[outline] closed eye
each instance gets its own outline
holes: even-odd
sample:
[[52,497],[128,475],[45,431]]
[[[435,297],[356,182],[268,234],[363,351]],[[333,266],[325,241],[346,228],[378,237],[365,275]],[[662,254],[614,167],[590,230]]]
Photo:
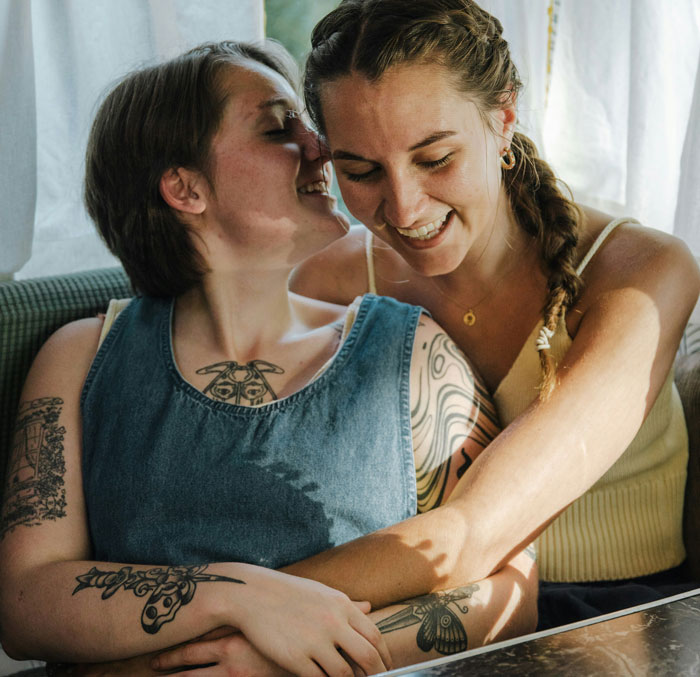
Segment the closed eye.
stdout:
[[419,165],[425,168],[429,169],[433,169],[443,167],[450,163],[453,157],[453,153],[449,153],[443,157],[436,160],[420,162]]
[[379,171],[379,167],[375,167],[364,173],[354,173],[346,171],[342,172],[344,177],[351,181],[356,182],[360,182],[369,180]]
[[265,136],[271,137],[284,136],[288,135],[292,131],[286,127],[281,127],[279,128],[271,129],[264,132]]
[[279,120],[275,120],[275,127],[269,129],[264,132],[264,135],[268,137],[283,137],[289,135],[292,131],[295,124],[301,124],[301,118],[299,112],[293,109],[289,109],[284,112],[283,118]]
[[[380,169],[379,167],[375,167],[363,173],[356,173],[345,171],[342,172],[343,176],[350,181],[357,182],[367,181],[372,179]],[[421,167],[427,169],[438,169],[446,166],[452,161],[454,153],[451,152],[440,158],[435,160],[425,161],[416,163]]]

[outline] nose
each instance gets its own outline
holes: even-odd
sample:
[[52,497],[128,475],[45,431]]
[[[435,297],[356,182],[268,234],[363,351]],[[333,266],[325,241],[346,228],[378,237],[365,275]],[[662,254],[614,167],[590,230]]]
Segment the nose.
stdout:
[[316,132],[304,123],[299,125],[298,140],[300,146],[305,160],[312,162],[320,159],[324,163],[330,160],[330,154],[327,146]]
[[410,228],[420,222],[425,200],[424,192],[419,181],[408,173],[392,175],[387,174],[384,182],[385,186],[383,192],[379,215],[381,219],[398,228]]

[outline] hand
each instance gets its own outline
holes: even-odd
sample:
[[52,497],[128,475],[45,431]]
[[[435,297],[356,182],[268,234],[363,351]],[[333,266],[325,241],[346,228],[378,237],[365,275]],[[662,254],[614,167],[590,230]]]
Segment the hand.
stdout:
[[369,602],[352,602],[345,594],[319,583],[267,569],[257,568],[255,575],[247,577],[247,585],[236,587],[237,612],[234,624],[261,654],[282,668],[300,677],[321,677],[325,674],[331,676],[352,677],[353,671],[350,662],[354,662],[365,674],[370,675],[391,669],[391,658],[381,633],[366,615],[370,610]]
[[[179,668],[178,675],[196,675],[200,677],[214,677],[235,674],[240,677],[289,677],[290,673],[284,670],[257,651],[242,634],[234,632],[225,636],[213,639],[200,639],[161,653],[153,660],[151,667],[156,670],[165,672]],[[212,664],[216,665],[194,670],[181,670],[186,667]]]

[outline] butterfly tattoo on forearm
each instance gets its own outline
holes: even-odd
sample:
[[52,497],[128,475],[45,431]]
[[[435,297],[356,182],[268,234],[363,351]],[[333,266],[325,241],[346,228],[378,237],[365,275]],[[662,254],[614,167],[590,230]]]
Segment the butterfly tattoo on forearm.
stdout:
[[435,649],[440,654],[447,655],[465,651],[468,647],[468,637],[462,621],[449,605],[454,605],[463,615],[469,611],[466,605],[459,605],[460,601],[471,597],[480,588],[475,583],[449,592],[436,593],[415,598],[405,602],[408,606],[400,611],[380,621],[377,626],[381,633],[385,633],[420,624],[416,639],[418,647],[425,652]]

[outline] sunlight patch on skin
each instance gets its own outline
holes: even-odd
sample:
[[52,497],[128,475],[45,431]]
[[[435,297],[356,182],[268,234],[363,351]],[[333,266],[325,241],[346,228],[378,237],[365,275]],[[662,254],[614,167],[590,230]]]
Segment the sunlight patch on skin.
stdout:
[[[522,602],[524,597],[522,589],[520,585],[514,583],[511,594],[506,604],[502,613],[495,622],[491,629],[487,634],[484,640],[484,645],[493,642],[499,635],[516,614],[516,611]],[[489,603],[488,597],[484,602],[486,607]]]

